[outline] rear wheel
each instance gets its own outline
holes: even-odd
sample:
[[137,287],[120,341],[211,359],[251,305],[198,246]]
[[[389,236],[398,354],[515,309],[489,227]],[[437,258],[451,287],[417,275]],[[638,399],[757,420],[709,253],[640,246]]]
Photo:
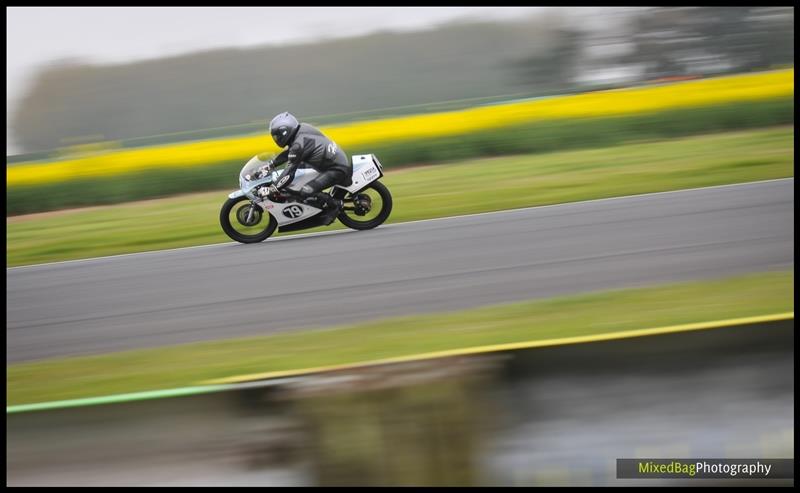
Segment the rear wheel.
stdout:
[[339,221],[350,228],[358,230],[365,230],[375,228],[384,222],[390,215],[393,203],[391,195],[387,187],[381,183],[376,181],[357,193],[347,193],[342,199],[344,203],[342,211],[338,215]]
[[258,243],[270,237],[277,227],[277,220],[270,214],[265,212],[257,205],[244,196],[229,199],[224,203],[220,212],[220,223],[223,230],[231,239],[243,243]]

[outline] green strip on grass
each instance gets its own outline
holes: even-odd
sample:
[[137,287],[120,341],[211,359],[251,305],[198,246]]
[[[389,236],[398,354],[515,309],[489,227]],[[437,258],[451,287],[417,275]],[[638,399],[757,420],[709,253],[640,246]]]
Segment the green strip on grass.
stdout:
[[245,374],[355,363],[380,359],[479,346],[592,335],[613,332],[772,314],[793,311],[793,271],[756,274],[717,280],[599,293],[493,306],[459,312],[388,319],[326,330],[285,333],[265,337],[224,340],[95,356],[48,360],[7,366],[7,405],[14,405],[183,387],[210,380]]
[[[625,145],[600,149],[479,159],[453,164],[389,171],[383,180],[393,194],[394,206],[389,223],[644,193],[789,177],[793,176],[794,127],[776,127],[767,129]],[[228,190],[97,208],[7,218],[7,265],[12,266],[215,243],[230,241],[221,230],[218,220],[219,209],[237,183],[233,172]],[[28,200],[39,200],[34,194]]]

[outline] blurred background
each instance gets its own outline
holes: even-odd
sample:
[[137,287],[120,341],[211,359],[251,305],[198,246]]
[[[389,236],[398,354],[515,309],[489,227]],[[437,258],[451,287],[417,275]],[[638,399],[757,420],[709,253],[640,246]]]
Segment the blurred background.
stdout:
[[[792,7],[624,8],[485,7],[473,8],[55,8],[8,8],[7,91],[8,155],[16,159],[70,145],[111,140],[132,146],[262,131],[266,118],[287,108],[318,124],[475,105],[478,98],[531,97],[637,84],[658,79],[699,77],[778,68],[793,64],[793,11]],[[53,39],[40,37],[41,31],[52,33]]]
[[[614,459],[626,457],[793,457],[793,158],[794,7],[8,7],[7,14],[7,448],[9,485],[615,485]],[[155,257],[81,264],[47,263],[227,242],[217,216],[227,194],[237,189],[239,169],[255,154],[277,152],[266,123],[283,110],[321,129],[350,155],[372,153],[380,157],[394,201],[391,223],[751,182],[767,183],[701,197],[574,209],[585,224],[572,224],[568,214],[507,225],[486,223],[454,237],[437,237],[434,228],[388,239],[361,255],[364,278],[384,284],[357,292],[387,300],[380,308],[335,309],[326,317],[303,313],[273,330],[338,327],[322,336],[297,331],[297,339],[254,328],[280,308],[274,300],[239,311],[226,304],[253,298],[253,285],[267,298],[310,287],[291,284],[319,274],[300,265],[297,251],[315,246],[268,245],[287,265],[271,267],[268,284],[248,263],[256,250],[195,250],[177,263]],[[790,316],[737,329],[535,349],[395,365],[346,365],[489,345],[778,314]],[[652,294],[577,298],[524,308],[499,308],[483,319],[466,308],[596,291],[654,286]],[[389,319],[376,330],[338,325],[455,310],[450,319]],[[344,295],[328,284],[319,302],[341,307]],[[666,282],[704,281],[742,274],[756,275],[712,284],[658,286]],[[325,240],[343,252],[359,246],[342,236]],[[215,338],[265,336],[260,342]],[[476,277],[457,282],[469,268]],[[189,388],[180,394],[150,392]],[[413,273],[421,284],[405,286]]]
[[[674,91],[638,92],[582,102],[573,98],[582,94],[609,95],[602,90],[640,88],[728,75],[785,69],[793,67],[793,8],[684,8],[452,8],[8,8],[7,111],[8,214],[13,215],[222,189],[247,159],[261,152],[277,150],[265,133],[267,120],[287,109],[308,123],[320,126],[350,154],[369,152],[384,156],[387,168],[459,159],[591,147],[645,138],[684,135],[787,123],[791,107],[785,104],[793,72],[767,79],[735,79],[712,86],[676,84]],[[606,131],[607,121],[587,127],[587,120],[629,115]],[[37,29],[52,33],[57,41],[38,36]],[[458,111],[490,107],[480,115]]]

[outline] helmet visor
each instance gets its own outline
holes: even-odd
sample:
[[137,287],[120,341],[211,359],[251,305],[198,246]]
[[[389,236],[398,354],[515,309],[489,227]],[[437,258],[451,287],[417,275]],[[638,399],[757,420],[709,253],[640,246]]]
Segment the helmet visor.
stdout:
[[283,147],[287,145],[289,139],[293,130],[285,126],[280,126],[282,127],[273,128],[271,132],[272,137],[275,142],[279,147]]

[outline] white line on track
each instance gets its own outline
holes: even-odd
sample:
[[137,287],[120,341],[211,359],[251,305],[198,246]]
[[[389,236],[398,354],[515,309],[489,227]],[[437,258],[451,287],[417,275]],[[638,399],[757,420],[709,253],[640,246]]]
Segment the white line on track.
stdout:
[[[389,224],[381,228],[395,228],[408,225],[427,222],[447,220],[497,214],[509,214],[523,211],[611,201],[695,191],[748,186],[777,182],[794,180],[794,177],[783,178],[731,184],[675,190],[637,194],[589,200],[520,208],[427,219]],[[224,245],[233,245],[237,242],[228,242],[167,249],[87,258],[12,267],[7,267],[8,270],[28,269],[70,263],[89,262],[138,255],[150,255],[182,250],[206,248]],[[324,236],[345,233],[354,231],[347,229],[340,230],[304,233],[269,239],[265,241],[270,243],[290,239],[306,237]]]

